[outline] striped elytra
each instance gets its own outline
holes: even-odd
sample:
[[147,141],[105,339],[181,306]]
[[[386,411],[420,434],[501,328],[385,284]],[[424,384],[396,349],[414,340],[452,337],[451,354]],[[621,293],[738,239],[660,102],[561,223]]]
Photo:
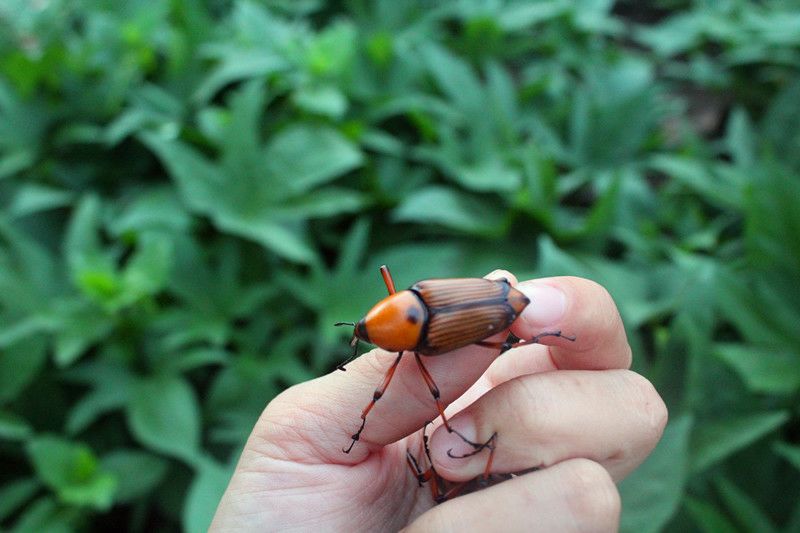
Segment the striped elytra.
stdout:
[[446,307],[456,305],[467,305],[476,306],[483,302],[496,300],[500,301],[505,300],[510,286],[505,280],[497,281],[481,278],[454,278],[450,279],[432,279],[421,281],[409,288],[418,294],[428,308]]
[[406,290],[393,293],[377,304],[356,324],[355,335],[359,338],[394,352],[413,351],[425,355],[437,355],[481,341],[509,327],[530,301],[519,291],[511,287],[506,280],[495,281],[482,278],[456,278],[452,279],[433,279],[421,281]]
[[459,278],[454,279],[434,279],[422,281],[412,286],[410,290],[418,294],[428,310],[427,326],[415,351],[425,355],[437,355],[481,341],[510,326],[519,314],[529,303],[529,299],[519,291],[513,288],[504,280],[495,281],[482,278]]

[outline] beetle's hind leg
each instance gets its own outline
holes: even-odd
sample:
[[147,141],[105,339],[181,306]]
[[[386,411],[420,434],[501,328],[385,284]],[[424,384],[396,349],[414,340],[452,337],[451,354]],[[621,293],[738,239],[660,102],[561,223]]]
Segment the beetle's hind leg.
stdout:
[[430,488],[432,497],[436,503],[441,503],[448,497],[445,487],[445,480],[439,475],[434,466],[430,455],[430,451],[428,445],[428,437],[426,433],[427,426],[432,423],[428,420],[422,428],[422,447],[424,452],[424,456],[427,460],[428,468],[423,471],[419,463],[422,462],[416,459],[409,449],[407,450],[406,459],[409,466],[415,476],[420,488],[425,483],[430,482]]
[[427,427],[431,422],[427,421],[422,429],[422,446],[424,451],[424,455],[429,465],[427,470],[423,471],[419,463],[410,450],[407,450],[406,459],[409,466],[416,478],[420,487],[426,482],[430,482],[430,489],[433,500],[438,504],[453,498],[463,491],[467,486],[469,481],[453,483],[448,483],[436,470],[431,457],[429,446],[429,439],[426,433]]
[[447,451],[447,455],[452,458],[466,458],[475,455],[485,449],[489,449],[489,456],[486,465],[484,469],[483,478],[484,481],[488,481],[489,479],[491,469],[496,448],[497,438],[498,435],[495,431],[488,440],[474,449],[473,451],[460,455],[454,455],[451,449]]

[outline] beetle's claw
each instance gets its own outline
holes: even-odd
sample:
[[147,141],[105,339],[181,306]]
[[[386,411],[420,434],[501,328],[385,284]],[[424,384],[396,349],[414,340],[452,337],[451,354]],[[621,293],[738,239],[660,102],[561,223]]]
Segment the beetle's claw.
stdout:
[[470,457],[479,453],[484,449],[494,450],[497,435],[496,431],[485,443],[474,443],[464,438],[460,433],[456,432],[464,441],[475,448],[473,451],[462,455],[456,455],[452,453],[452,448],[447,451],[448,457],[455,458],[465,458]]

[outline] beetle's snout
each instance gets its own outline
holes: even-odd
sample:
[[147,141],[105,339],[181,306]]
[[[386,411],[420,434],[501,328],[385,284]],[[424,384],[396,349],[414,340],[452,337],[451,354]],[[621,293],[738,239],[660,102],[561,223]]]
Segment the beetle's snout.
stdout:
[[354,331],[354,336],[366,342],[371,342],[367,330],[366,322],[365,318],[361,318],[355,326]]

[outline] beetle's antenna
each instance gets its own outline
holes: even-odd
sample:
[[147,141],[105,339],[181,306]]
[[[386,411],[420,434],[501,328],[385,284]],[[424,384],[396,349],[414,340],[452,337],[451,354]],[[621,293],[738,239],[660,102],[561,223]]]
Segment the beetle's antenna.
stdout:
[[[357,356],[358,350],[358,343],[359,339],[354,335],[350,343],[353,348],[353,353],[343,362],[338,365],[337,369],[342,371],[346,371],[345,366]],[[356,324],[352,322],[338,322],[333,325],[338,326],[342,326],[346,325],[355,328]]]

